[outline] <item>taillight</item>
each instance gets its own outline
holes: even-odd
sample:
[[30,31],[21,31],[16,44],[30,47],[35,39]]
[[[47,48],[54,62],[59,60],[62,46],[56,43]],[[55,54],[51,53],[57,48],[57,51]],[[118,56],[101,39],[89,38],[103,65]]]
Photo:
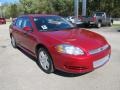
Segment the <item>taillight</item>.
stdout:
[[96,18],[95,15],[92,19],[92,21],[96,21]]
[[80,17],[80,20],[83,21],[83,17]]

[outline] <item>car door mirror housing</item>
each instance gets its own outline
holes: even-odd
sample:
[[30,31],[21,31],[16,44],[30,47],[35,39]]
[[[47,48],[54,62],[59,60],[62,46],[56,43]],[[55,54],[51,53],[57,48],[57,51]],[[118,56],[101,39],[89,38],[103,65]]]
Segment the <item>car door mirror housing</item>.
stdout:
[[28,26],[27,26],[22,29],[27,32],[33,31],[32,30],[32,28]]

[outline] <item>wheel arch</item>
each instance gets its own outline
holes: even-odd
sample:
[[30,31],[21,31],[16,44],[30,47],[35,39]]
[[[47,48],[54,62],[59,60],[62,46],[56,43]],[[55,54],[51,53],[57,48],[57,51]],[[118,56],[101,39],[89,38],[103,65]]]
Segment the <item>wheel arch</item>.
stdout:
[[48,46],[43,45],[45,44],[40,44],[40,43],[36,45],[35,50],[35,54],[37,55],[39,48],[43,48],[47,50],[47,51],[50,55],[51,56],[50,52],[47,47]]
[[35,53],[37,53],[39,49],[39,48],[43,47],[43,48],[47,49],[45,45],[41,44],[37,44],[35,48]]
[[112,24],[114,22],[112,18],[111,20]]
[[12,37],[12,33],[10,33],[10,39]]
[[36,45],[35,50],[36,56],[37,56],[39,48],[41,48],[41,47],[45,49],[48,53],[52,59],[52,61],[54,69],[55,69],[55,65],[53,61],[53,58],[50,52],[47,47],[47,46],[44,45],[39,43],[39,44]]
[[102,20],[100,19],[99,18],[98,22],[102,23]]

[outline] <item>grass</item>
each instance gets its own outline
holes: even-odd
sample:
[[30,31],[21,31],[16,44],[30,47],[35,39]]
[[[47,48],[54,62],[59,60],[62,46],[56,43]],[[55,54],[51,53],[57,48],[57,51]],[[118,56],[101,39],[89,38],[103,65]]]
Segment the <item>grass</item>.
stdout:
[[118,28],[120,28],[120,24],[113,24],[113,27]]
[[12,22],[8,22],[6,23],[10,25],[11,23]]

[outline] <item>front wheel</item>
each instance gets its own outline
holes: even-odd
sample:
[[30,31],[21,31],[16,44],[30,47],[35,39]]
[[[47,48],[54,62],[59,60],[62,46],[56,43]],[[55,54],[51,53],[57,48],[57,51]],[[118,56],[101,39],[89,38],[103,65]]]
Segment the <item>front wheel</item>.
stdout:
[[38,51],[37,57],[38,61],[38,64],[41,69],[46,73],[49,74],[55,71],[54,70],[52,59],[50,55],[46,49],[42,48],[41,47]]

